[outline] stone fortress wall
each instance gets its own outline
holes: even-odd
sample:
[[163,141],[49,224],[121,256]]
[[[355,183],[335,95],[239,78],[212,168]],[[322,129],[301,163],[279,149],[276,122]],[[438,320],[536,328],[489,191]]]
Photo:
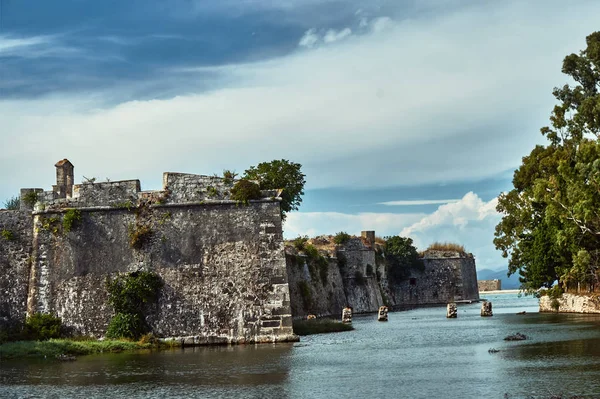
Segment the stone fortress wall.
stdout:
[[411,270],[410,276],[401,281],[392,281],[387,277],[385,254],[382,247],[375,243],[375,231],[363,231],[360,237],[351,238],[348,242],[326,253],[328,260],[327,276],[325,280],[317,273],[310,271],[310,259],[299,257],[292,247],[286,247],[287,266],[293,317],[298,318],[313,314],[318,316],[339,315],[345,306],[352,306],[354,313],[376,312],[380,306],[386,305],[395,309],[403,309],[419,306],[438,305],[456,301],[478,301],[479,297],[474,256],[470,254],[442,251],[426,251],[422,259],[422,268]]
[[478,288],[480,292],[501,290],[501,280],[497,279],[493,279],[495,280],[478,280]]
[[[106,280],[119,274],[145,270],[156,272],[165,282],[158,303],[148,316],[147,321],[156,335],[164,337],[179,337],[188,344],[264,342],[295,340],[292,328],[291,308],[283,243],[278,192],[263,191],[263,198],[244,206],[230,199],[230,190],[235,183],[218,177],[173,173],[163,174],[163,190],[142,192],[139,180],[73,184],[73,166],[68,160],[57,162],[57,183],[51,190],[21,189],[21,211],[0,211],[0,228],[13,233],[13,239],[0,238],[0,323],[6,324],[23,319],[25,313],[43,312],[57,314],[66,325],[83,334],[102,336],[113,313],[107,301]],[[68,230],[64,222],[73,208],[79,211],[82,218]]]

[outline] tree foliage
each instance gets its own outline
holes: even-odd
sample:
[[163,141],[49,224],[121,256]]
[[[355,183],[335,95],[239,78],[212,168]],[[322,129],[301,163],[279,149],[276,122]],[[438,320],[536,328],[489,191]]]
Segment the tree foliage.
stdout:
[[408,278],[411,273],[411,269],[418,269],[422,265],[416,247],[413,246],[413,239],[397,236],[393,236],[391,237],[386,237],[385,252],[388,277],[393,281],[399,282]]
[[304,194],[305,176],[301,171],[301,164],[295,163],[283,159],[281,160],[274,160],[270,162],[264,162],[250,168],[245,171],[243,178],[249,180],[254,180],[258,181],[261,189],[283,189],[281,196],[282,200],[281,205],[282,220],[289,211],[298,210],[299,206],[302,201],[302,195]]
[[576,84],[553,89],[553,93],[558,101],[550,116],[551,126],[542,128],[541,133],[550,141],[546,146],[538,145],[523,159],[522,164],[515,172],[513,180],[514,190],[500,195],[497,210],[505,215],[496,227],[494,244],[509,261],[508,274],[520,272],[523,289],[534,290],[543,286],[550,287],[556,279],[566,287],[582,283],[589,286],[598,285],[598,267],[600,260],[600,145],[598,141],[600,134],[600,31],[587,36],[587,48],[578,54],[568,55],[563,62],[562,72],[570,76]]

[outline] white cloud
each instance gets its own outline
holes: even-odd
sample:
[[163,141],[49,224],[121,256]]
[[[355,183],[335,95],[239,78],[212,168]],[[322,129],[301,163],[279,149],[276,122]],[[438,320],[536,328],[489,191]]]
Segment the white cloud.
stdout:
[[407,200],[389,201],[377,203],[381,205],[392,206],[413,206],[424,205],[443,204],[455,202],[459,202],[459,199],[449,199],[445,200],[444,199],[440,200]]
[[381,32],[392,27],[393,23],[390,17],[380,17],[371,21],[371,29],[375,32]]
[[59,41],[56,36],[41,36],[19,37],[8,35],[0,35],[0,57],[9,57],[38,58],[48,56],[75,54],[80,52],[76,49],[62,45]]
[[299,42],[299,46],[304,47],[311,48],[313,47],[321,40],[315,29],[310,29],[305,32],[305,33]]
[[507,263],[493,245],[494,231],[494,226],[500,221],[501,215],[496,211],[497,197],[487,202],[481,200],[477,194],[469,192],[459,201],[442,205],[434,212],[400,231],[400,235],[411,237],[419,248],[423,249],[433,242],[455,242],[463,245],[476,256],[477,268],[482,269],[487,268],[498,269]]
[[329,29],[322,40],[326,43],[332,43],[343,39],[351,35],[353,33],[352,32],[350,28],[346,28],[339,31],[337,31],[333,29]]
[[455,202],[442,205],[433,213],[425,217],[418,222],[402,230],[400,235],[405,236],[410,236],[416,232],[422,232],[438,226],[449,225],[460,228],[465,228],[471,222],[476,222],[481,221],[489,217],[498,217],[499,215],[495,209],[497,204],[497,197],[488,202],[482,201],[474,192],[469,192],[460,200]]
[[[532,3],[512,1],[490,3],[457,12],[437,14],[433,17],[391,21],[388,28],[378,33],[367,33],[274,60],[216,68],[218,86],[209,92],[193,92],[194,85],[207,79],[204,73],[165,71],[165,79],[185,75],[186,85],[177,89],[189,94],[161,100],[127,102],[114,106],[105,105],[115,90],[132,90],[125,85],[85,95],[59,93],[39,100],[0,100],[0,115],[10,115],[2,121],[3,146],[0,153],[3,187],[0,196],[6,198],[22,186],[49,186],[53,180],[52,164],[66,156],[74,162],[77,173],[99,177],[152,179],[158,186],[163,170],[210,173],[229,168],[240,170],[264,160],[286,158],[303,164],[310,188],[338,186],[371,187],[482,179],[515,167],[536,141],[542,140],[537,129],[545,124],[553,103],[551,88],[567,80],[559,73],[563,56],[583,48],[585,35],[596,29],[600,3],[588,2],[585,6],[565,8],[563,3],[549,2],[542,8]],[[32,48],[36,46],[11,42],[4,47]]]

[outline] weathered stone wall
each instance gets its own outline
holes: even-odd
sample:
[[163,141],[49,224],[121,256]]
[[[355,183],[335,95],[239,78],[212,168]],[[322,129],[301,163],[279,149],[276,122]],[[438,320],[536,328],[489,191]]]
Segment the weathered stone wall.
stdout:
[[497,279],[493,279],[495,280],[479,280],[477,281],[478,289],[480,292],[489,291],[501,290],[501,280]]
[[77,201],[78,206],[84,207],[107,206],[113,206],[129,202],[133,204],[138,198],[138,194],[141,190],[139,180],[127,180],[123,181],[85,183],[73,186],[73,199]]
[[432,304],[444,304],[449,302],[466,300],[471,301],[479,300],[476,275],[475,262],[472,256],[466,256],[456,253],[451,253],[436,251],[427,251],[423,257],[423,269],[413,269],[409,278],[399,282],[390,282],[389,287],[391,294],[391,300],[394,305],[399,307]]
[[[188,337],[189,344],[259,342],[293,339],[290,304],[278,201],[263,200],[243,207],[234,203],[204,204],[155,205],[132,209],[124,208],[82,208],[82,221],[66,234],[62,227],[63,214],[57,210],[38,212],[34,218],[35,228],[31,290],[28,310],[56,313],[67,324],[82,333],[99,336],[104,334],[112,313],[107,303],[105,281],[119,273],[147,270],[158,272],[165,284],[158,303],[147,319],[154,332],[163,337]],[[130,242],[133,232],[147,226],[152,233],[139,249],[131,248]]]
[[347,304],[346,295],[344,289],[344,284],[336,258],[329,259],[327,263],[327,276],[324,282],[315,266],[310,264],[310,261],[304,256],[297,256],[294,254],[286,254],[287,271],[288,277],[291,302],[292,315],[296,318],[301,318],[305,317],[309,314],[313,314],[319,316],[341,315],[342,310]]
[[561,298],[557,299],[558,305],[558,309],[556,309],[553,303],[553,299],[547,295],[540,297],[539,304],[539,312],[551,312],[572,313],[600,313],[600,294],[576,294],[564,293]]
[[0,257],[0,330],[5,326],[23,321],[25,317],[29,278],[29,270],[32,247],[32,226],[31,217],[28,212],[2,210],[0,214]]

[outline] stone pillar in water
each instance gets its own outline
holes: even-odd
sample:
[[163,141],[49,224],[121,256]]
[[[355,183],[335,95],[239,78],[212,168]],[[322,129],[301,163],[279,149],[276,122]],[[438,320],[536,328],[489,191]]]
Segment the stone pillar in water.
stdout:
[[352,308],[348,307],[347,307],[342,310],[342,322],[344,323],[351,324],[352,322]]
[[386,306],[381,306],[380,308],[379,306],[378,317],[378,321],[388,321],[388,307]]
[[447,318],[457,318],[457,307],[456,303],[448,303],[447,308]]
[[492,307],[492,303],[487,301],[483,301],[481,307],[481,316],[484,317],[488,317],[493,316]]

